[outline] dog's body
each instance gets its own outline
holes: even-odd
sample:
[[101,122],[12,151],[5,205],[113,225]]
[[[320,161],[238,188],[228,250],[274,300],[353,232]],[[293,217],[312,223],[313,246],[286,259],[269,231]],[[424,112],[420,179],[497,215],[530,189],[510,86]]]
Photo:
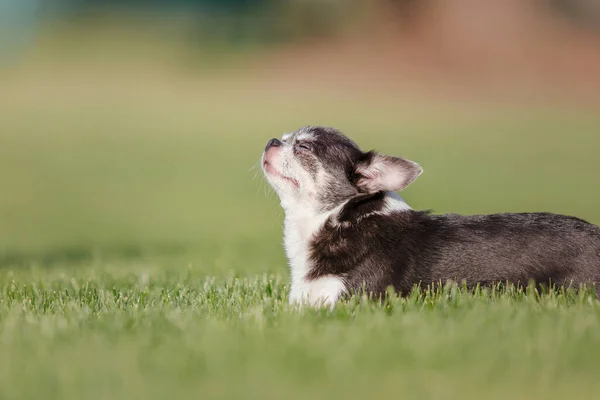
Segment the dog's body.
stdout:
[[283,137],[281,141],[274,139],[267,144],[262,163],[267,178],[278,194],[285,212],[285,249],[290,262],[292,278],[290,302],[333,305],[338,298],[354,291],[365,290],[371,294],[380,295],[391,285],[399,294],[406,294],[416,285],[423,286],[451,281],[464,282],[469,286],[502,283],[526,284],[532,280],[538,283],[575,286],[600,283],[600,228],[577,218],[547,213],[502,214],[470,216],[436,215],[411,209],[396,192],[406,187],[421,174],[422,170],[415,162],[370,152],[364,153],[351,141],[334,128],[307,127]]

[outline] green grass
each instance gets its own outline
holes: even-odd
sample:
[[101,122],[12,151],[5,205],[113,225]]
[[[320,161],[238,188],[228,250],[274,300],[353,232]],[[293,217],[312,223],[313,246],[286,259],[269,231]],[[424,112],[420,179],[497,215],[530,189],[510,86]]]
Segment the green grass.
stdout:
[[551,295],[539,297],[534,293],[465,294],[452,289],[424,298],[395,299],[383,304],[352,299],[331,311],[293,311],[287,307],[288,273],[281,243],[282,211],[254,167],[268,138],[310,123],[339,126],[365,147],[414,158],[426,171],[403,195],[413,207],[441,212],[478,213],[508,211],[550,211],[576,215],[600,224],[600,187],[597,179],[600,118],[594,113],[527,109],[442,108],[428,103],[409,105],[399,97],[360,93],[353,97],[311,92],[291,93],[275,88],[263,92],[238,82],[196,80],[178,75],[117,75],[35,69],[22,69],[2,85],[0,125],[0,398],[115,399],[149,398],[481,398],[591,398],[600,391],[600,305],[585,295]]
[[174,398],[350,398],[404,396],[408,397],[443,398],[533,398],[591,397],[600,389],[598,355],[600,343],[600,305],[586,293],[537,296],[535,292],[481,293],[471,295],[451,287],[441,293],[405,299],[391,298],[382,303],[355,298],[338,305],[333,311],[291,310],[286,303],[287,292],[284,277],[267,275],[250,278],[207,278],[195,268],[167,269],[101,264],[70,269],[31,269],[0,272],[1,301],[0,306],[0,385],[3,398],[147,398],[151,399]]

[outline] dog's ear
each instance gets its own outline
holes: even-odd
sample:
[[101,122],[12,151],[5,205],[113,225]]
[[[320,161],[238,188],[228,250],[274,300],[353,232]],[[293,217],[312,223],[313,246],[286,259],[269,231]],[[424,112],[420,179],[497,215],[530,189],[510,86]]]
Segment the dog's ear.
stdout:
[[416,163],[406,159],[384,155],[371,151],[364,154],[358,161],[355,167],[354,176],[354,180],[357,187],[362,191],[366,193],[375,193],[381,191],[399,191],[405,188],[415,180],[424,170]]

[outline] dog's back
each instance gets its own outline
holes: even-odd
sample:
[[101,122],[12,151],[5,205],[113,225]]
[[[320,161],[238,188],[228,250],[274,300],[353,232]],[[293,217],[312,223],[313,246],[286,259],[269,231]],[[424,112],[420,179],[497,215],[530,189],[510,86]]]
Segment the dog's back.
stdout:
[[525,213],[521,214],[500,214],[476,216],[465,216],[449,215],[435,216],[415,214],[418,231],[427,233],[420,235],[423,241],[414,249],[426,257],[415,254],[415,278],[425,281],[444,281],[450,279],[460,282],[465,281],[469,284],[489,284],[508,281],[517,284],[526,284],[530,279],[543,284],[576,285],[600,282],[600,228],[574,217],[545,213]]

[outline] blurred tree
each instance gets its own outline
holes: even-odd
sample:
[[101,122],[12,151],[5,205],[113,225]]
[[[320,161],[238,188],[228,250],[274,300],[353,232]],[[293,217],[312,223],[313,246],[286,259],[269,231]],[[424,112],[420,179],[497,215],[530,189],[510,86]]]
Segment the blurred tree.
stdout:
[[426,7],[430,5],[430,1],[426,0],[387,0],[387,2],[391,7],[395,15],[394,16],[404,23],[409,24],[414,23],[419,16],[421,11]]
[[86,7],[91,6],[95,7],[104,6],[115,6],[140,7],[150,7],[179,8],[183,6],[192,7],[201,7],[213,10],[224,11],[230,11],[235,12],[241,9],[249,9],[262,6],[268,0],[56,0],[52,1],[57,4],[66,5],[73,7]]
[[19,50],[25,47],[32,42],[36,30],[37,16],[41,0],[0,0],[0,57],[12,57],[19,53]]
[[572,19],[572,21],[581,25],[600,29],[600,0],[548,0],[551,5],[558,10]]
[[[115,13],[121,8],[140,11],[160,9],[166,11],[189,11],[189,15],[196,19],[196,38],[210,42],[225,41],[231,43],[266,42],[278,42],[305,37],[321,37],[336,31],[346,16],[358,13],[356,5],[367,0],[183,0],[0,0],[0,7],[5,6],[10,12],[3,11],[0,17],[1,24],[2,18],[13,21],[15,13],[27,9],[28,5],[35,4],[36,8],[47,14],[60,15],[64,13],[73,15],[106,9]],[[26,31],[28,26],[23,18],[18,24]],[[36,24],[30,24],[30,29]]]

